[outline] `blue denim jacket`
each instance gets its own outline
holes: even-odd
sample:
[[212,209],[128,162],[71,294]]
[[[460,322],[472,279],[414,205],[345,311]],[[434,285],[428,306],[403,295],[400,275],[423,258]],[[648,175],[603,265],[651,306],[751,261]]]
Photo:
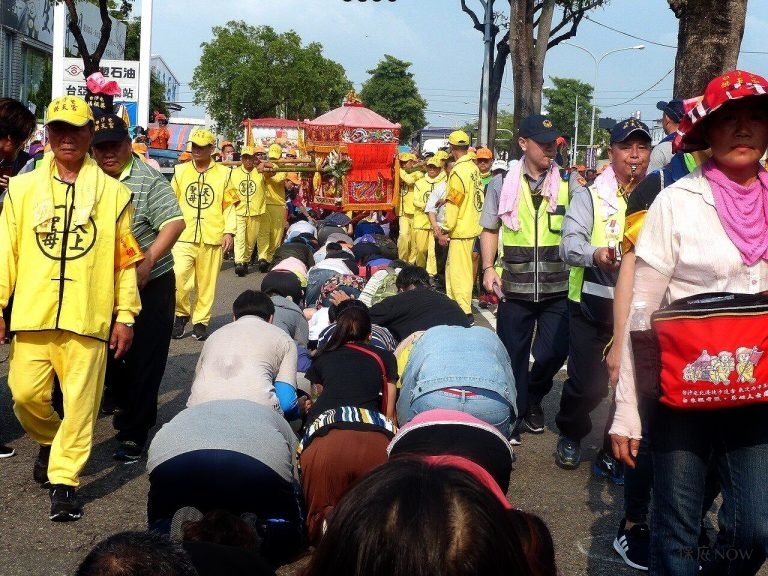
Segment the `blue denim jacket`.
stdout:
[[477,388],[495,392],[508,401],[510,406],[516,406],[516,392],[510,359],[502,343],[494,331],[482,327],[438,326],[426,331],[413,346],[402,377],[402,387],[401,394],[408,395],[410,403],[423,394],[446,388]]

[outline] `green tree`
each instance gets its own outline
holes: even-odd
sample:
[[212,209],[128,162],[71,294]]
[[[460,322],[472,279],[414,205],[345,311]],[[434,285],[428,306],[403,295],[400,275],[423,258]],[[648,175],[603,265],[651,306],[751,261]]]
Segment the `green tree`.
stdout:
[[[496,134],[495,143],[495,151],[497,154],[504,152],[508,155],[512,149],[513,140],[515,139],[514,124],[514,116],[512,111],[508,110],[501,110],[497,111],[496,124],[494,128]],[[471,134],[477,134],[478,130],[478,124],[476,121],[464,125],[461,129]],[[475,136],[474,141],[477,141]]]
[[[125,22],[126,26],[126,35],[124,57],[125,60],[136,61],[140,59],[140,39],[141,19],[137,17],[131,20]],[[150,82],[150,98],[149,107],[150,115],[155,111],[168,115],[169,113],[166,100],[165,101],[166,86],[157,76],[153,71],[151,71]]]
[[313,118],[341,104],[343,96],[352,87],[341,65],[324,57],[321,44],[315,43],[302,48],[301,39],[294,30],[280,34],[268,26],[255,27],[240,21],[230,21],[226,25],[212,28],[213,40],[202,44],[203,52],[192,78],[191,86],[195,92],[195,102],[206,106],[208,113],[223,133],[230,137],[238,136],[242,119],[272,116],[301,119]]
[[399,122],[401,126],[400,138],[401,142],[409,142],[413,132],[422,128],[426,124],[425,113],[427,104],[418,91],[412,73],[407,72],[412,63],[403,61],[389,55],[385,55],[383,60],[379,62],[375,69],[366,71],[372,76],[363,85],[360,97],[366,106],[393,122]]
[[[591,122],[591,109],[593,88],[590,84],[582,82],[576,79],[566,78],[550,77],[554,88],[545,88],[543,92],[547,102],[547,113],[554,125],[566,138],[570,145],[575,135],[575,123],[576,111],[578,108],[578,146],[588,145]],[[596,119],[601,111],[596,107]]]

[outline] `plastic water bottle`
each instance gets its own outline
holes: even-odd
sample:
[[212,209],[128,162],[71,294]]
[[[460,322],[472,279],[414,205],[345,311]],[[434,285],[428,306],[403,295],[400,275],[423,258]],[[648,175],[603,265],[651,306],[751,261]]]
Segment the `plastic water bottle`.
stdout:
[[630,318],[630,331],[644,331],[650,328],[650,321],[645,302],[639,301],[633,303]]

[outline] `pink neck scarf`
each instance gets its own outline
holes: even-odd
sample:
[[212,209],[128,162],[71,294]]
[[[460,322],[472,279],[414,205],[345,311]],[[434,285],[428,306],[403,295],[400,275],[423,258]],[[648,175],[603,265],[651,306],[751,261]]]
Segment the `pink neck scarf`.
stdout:
[[[503,224],[514,231],[520,231],[519,212],[520,183],[525,159],[524,155],[517,164],[512,168],[504,179],[500,195],[498,210],[498,214]],[[542,196],[549,201],[547,209],[549,213],[554,213],[556,209],[560,183],[560,173],[557,165],[552,161],[542,186]]]
[[711,158],[702,167],[702,172],[712,189],[717,215],[727,235],[740,252],[743,262],[748,266],[752,266],[761,259],[768,260],[768,173],[763,166],[759,166],[757,180],[748,186],[743,186],[730,180],[716,165]]
[[601,174],[597,176],[594,183],[597,193],[597,195],[601,202],[601,208],[603,216],[606,219],[619,211],[619,204],[617,192],[619,188],[619,184],[616,178],[612,166],[608,165]]

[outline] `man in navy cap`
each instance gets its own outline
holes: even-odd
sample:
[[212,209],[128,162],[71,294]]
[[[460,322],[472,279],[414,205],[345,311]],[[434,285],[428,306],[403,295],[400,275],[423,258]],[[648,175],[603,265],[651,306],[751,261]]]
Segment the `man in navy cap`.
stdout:
[[[558,466],[567,469],[577,468],[581,459],[580,441],[592,431],[590,412],[598,406],[609,390],[606,364],[603,360],[604,350],[612,337],[613,321],[613,289],[616,284],[620,262],[620,241],[623,236],[627,198],[646,174],[651,150],[651,137],[647,126],[633,117],[615,124],[610,133],[609,164],[590,188],[579,187],[574,194],[564,220],[560,255],[570,268],[568,303],[569,311],[569,361],[556,422],[560,432],[555,459]],[[592,471],[597,475],[610,478],[615,484],[623,484],[623,468],[611,455],[611,444],[606,430],[603,447],[596,458]]]
[[661,124],[666,136],[652,149],[648,170],[650,172],[664,168],[671,160],[673,155],[672,148],[672,141],[683,116],[683,104],[682,100],[675,99],[668,102],[664,101],[659,101],[656,106],[659,110],[663,112]]
[[[568,183],[561,178],[558,165],[554,161],[557,151],[556,140],[560,134],[547,116],[533,115],[520,121],[518,142],[525,155],[509,171],[506,178],[494,177],[488,185],[480,221],[483,230],[480,237],[483,286],[488,292],[503,292],[505,297],[497,308],[497,332],[510,357],[517,393],[517,409],[520,419],[512,431],[512,443],[519,443],[519,428],[535,434],[544,433],[546,421],[540,404],[553,385],[553,378],[562,366],[567,356],[568,314],[567,302],[568,270],[559,253],[563,220],[568,204]],[[498,257],[499,233],[501,237],[502,251]],[[533,353],[535,363],[529,368],[529,358]]]

